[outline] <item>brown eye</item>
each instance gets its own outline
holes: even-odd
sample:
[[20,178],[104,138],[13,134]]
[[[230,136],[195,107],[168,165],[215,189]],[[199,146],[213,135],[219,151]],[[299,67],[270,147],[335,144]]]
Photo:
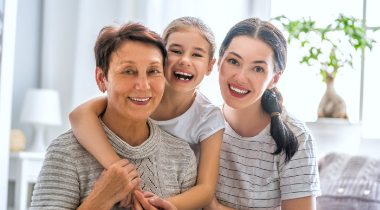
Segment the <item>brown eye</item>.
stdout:
[[177,54],[181,54],[181,52],[177,50],[169,50],[172,52]]
[[234,65],[238,65],[240,63],[235,59],[230,59],[227,61]]

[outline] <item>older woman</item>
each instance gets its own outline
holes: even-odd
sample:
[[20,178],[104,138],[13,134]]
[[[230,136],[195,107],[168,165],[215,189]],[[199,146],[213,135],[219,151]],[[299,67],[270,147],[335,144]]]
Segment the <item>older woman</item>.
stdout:
[[112,165],[106,172],[99,162],[79,144],[71,129],[55,139],[48,148],[43,167],[39,175],[33,194],[31,209],[118,209],[115,204],[130,194],[139,182],[143,190],[151,192],[160,197],[170,197],[182,193],[196,184],[196,159],[188,144],[184,141],[166,133],[151,122],[148,117],[155,109],[160,101],[163,94],[165,82],[163,71],[166,54],[163,41],[157,34],[138,24],[126,24],[119,28],[111,27],[106,27],[101,30],[95,46],[96,70],[96,80],[101,91],[107,91],[108,97],[107,109],[100,118],[104,129],[113,148],[123,160]]

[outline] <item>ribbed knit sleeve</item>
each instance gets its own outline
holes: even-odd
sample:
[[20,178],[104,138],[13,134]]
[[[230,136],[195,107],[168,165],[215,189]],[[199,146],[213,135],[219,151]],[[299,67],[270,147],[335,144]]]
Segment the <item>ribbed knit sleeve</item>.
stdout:
[[191,155],[190,158],[189,165],[188,165],[186,174],[181,184],[181,190],[180,188],[181,193],[182,193],[188,190],[196,185],[197,171],[197,166],[196,157],[193,155]]
[[[67,148],[66,142],[61,139],[54,139],[50,145],[45,156],[45,159],[34,189],[31,206],[30,210],[45,209],[53,210],[70,209],[78,209],[80,198],[80,193],[79,180],[74,161],[70,153]],[[59,137],[65,139],[65,133]]]

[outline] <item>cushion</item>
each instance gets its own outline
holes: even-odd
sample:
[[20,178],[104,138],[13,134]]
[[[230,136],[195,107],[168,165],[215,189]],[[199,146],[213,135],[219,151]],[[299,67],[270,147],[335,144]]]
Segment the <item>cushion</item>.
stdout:
[[320,183],[322,194],[323,195],[317,198],[317,210],[376,210],[380,209],[380,158],[365,156],[355,156],[343,154],[332,153],[321,159],[319,163],[320,177]]

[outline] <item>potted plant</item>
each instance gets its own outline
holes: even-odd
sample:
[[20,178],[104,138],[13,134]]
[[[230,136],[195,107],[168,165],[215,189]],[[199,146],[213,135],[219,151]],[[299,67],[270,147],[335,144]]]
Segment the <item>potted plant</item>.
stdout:
[[317,142],[317,156],[323,155],[330,152],[340,152],[352,154],[356,153],[360,144],[361,136],[361,123],[351,123],[347,120],[346,105],[343,99],[338,95],[334,89],[334,81],[338,72],[348,68],[353,68],[353,54],[357,51],[363,52],[367,46],[372,51],[372,45],[377,42],[367,36],[365,27],[362,21],[357,19],[339,14],[334,23],[322,28],[316,27],[316,22],[309,17],[308,19],[303,18],[299,20],[294,21],[284,16],[279,16],[273,19],[280,22],[288,33],[287,42],[300,41],[300,50],[306,53],[300,59],[300,63],[310,66],[316,66],[320,69],[319,73],[322,77],[327,86],[326,91],[318,107],[318,118],[317,122],[310,122],[306,123]]
[[[342,67],[348,67],[353,68],[352,60],[353,56],[352,51],[342,51],[341,46],[346,45],[351,46],[354,51],[363,50],[367,47],[371,50],[373,45],[376,41],[368,37],[362,20],[357,19],[353,17],[348,17],[340,13],[334,24],[329,25],[324,28],[317,28],[314,20],[304,18],[294,21],[284,16],[279,16],[273,19],[281,23],[289,35],[287,40],[289,44],[295,40],[301,42],[301,50],[307,52],[300,60],[301,65],[303,62],[309,66],[318,66],[323,79],[327,86],[326,91],[319,105],[318,114],[318,118],[348,118],[346,111],[346,105],[343,99],[335,92],[334,85],[335,77]],[[344,33],[344,36],[336,36],[338,33]]]

